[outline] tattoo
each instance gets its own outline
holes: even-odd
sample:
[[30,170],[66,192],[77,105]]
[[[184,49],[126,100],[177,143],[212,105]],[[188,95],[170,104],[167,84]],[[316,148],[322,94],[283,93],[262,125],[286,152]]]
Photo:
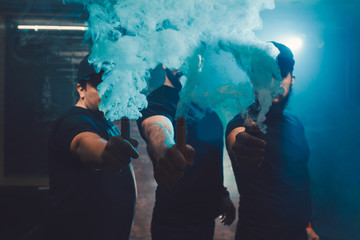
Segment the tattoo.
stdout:
[[166,151],[169,148],[175,144],[174,140],[174,136],[173,132],[169,131],[164,124],[158,123],[154,123],[150,126],[149,126],[146,132],[147,139],[147,149],[149,156],[153,162],[154,166],[157,164],[158,160]]

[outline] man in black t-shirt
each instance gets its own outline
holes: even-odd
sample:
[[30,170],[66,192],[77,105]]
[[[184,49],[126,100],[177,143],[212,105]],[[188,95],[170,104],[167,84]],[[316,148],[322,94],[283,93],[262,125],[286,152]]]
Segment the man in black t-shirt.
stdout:
[[230,199],[229,194],[223,185],[223,126],[217,114],[211,108],[201,109],[195,104],[190,104],[186,119],[186,146],[183,152],[180,151],[174,141],[176,129],[175,118],[181,87],[178,73],[165,69],[164,78],[164,85],[153,91],[148,97],[148,108],[142,111],[143,116],[138,121],[140,131],[147,144],[148,153],[154,165],[154,177],[158,184],[156,191],[156,199],[152,217],[151,232],[153,240],[213,240],[215,219],[222,214],[222,222],[227,225],[231,224],[235,217],[235,208]]
[[231,160],[240,196],[239,213],[239,218],[236,233],[236,240],[318,240],[319,238],[309,224],[311,215],[309,177],[307,165],[310,154],[302,123],[295,116],[284,110],[288,101],[294,81],[293,71],[294,63],[293,55],[289,48],[281,44],[273,42],[281,53],[276,57],[283,78],[282,85],[285,93],[274,98],[272,106],[267,114],[265,123],[267,127],[266,134],[261,133],[255,121],[259,111],[257,102],[248,108],[250,118],[243,117],[241,113],[230,121],[226,130],[227,149]]
[[46,224],[47,234],[47,239],[105,239],[129,239],[130,231],[134,215],[136,196],[136,192],[132,166],[130,162],[130,157],[135,158],[139,156],[135,148],[139,145],[135,139],[124,140],[116,126],[110,121],[105,118],[103,113],[98,108],[100,100],[96,86],[102,81],[102,71],[97,74],[86,58],[80,64],[77,88],[79,99],[77,103],[57,120],[54,126],[49,139],[50,194],[52,207]]

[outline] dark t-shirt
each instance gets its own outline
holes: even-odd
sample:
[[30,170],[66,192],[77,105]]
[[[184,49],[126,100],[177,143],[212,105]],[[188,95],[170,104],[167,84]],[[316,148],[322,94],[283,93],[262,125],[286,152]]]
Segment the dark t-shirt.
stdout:
[[102,112],[94,112],[78,107],[73,107],[57,120],[50,135],[49,142],[50,190],[50,196],[53,207],[50,213],[47,225],[49,232],[54,236],[50,239],[128,239],[133,219],[136,196],[133,173],[131,164],[125,168],[118,174],[111,174],[98,170],[90,170],[85,168],[80,161],[78,157],[73,155],[70,151],[70,144],[74,137],[80,133],[85,132],[93,132],[108,141],[111,136],[121,134],[113,123],[105,118]]
[[[153,215],[153,221],[164,224],[175,225],[195,224],[213,221],[219,215],[222,196],[227,193],[223,186],[223,129],[221,121],[215,112],[208,108],[201,115],[206,114],[202,119],[197,119],[199,109],[196,105],[192,104],[189,108],[186,120],[187,134],[187,144],[191,145],[196,151],[194,164],[186,169],[183,177],[170,189],[166,189],[158,186],[156,192],[156,200]],[[149,105],[147,109],[142,111],[143,117],[138,120],[139,127],[144,119],[153,115],[162,115],[167,117],[173,122],[174,128],[176,128],[175,117],[177,102],[179,100],[177,90],[166,86],[162,86],[151,94],[148,98]]]
[[[264,139],[267,143],[264,162],[261,167],[253,171],[245,171],[232,162],[233,169],[240,195],[239,218],[239,225],[243,232],[254,239],[290,239],[294,236],[303,234],[310,219],[310,202],[309,177],[307,165],[310,154],[303,127],[299,120],[293,115],[285,111],[277,114],[272,112],[268,113],[265,123],[267,126],[267,134],[260,134],[260,138]],[[229,122],[226,132],[226,137],[236,127],[244,126],[244,120],[239,113],[234,119]]]

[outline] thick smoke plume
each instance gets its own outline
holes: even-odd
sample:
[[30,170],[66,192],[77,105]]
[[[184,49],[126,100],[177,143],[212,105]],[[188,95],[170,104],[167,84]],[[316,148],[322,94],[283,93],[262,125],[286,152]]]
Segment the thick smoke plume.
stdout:
[[267,44],[259,42],[253,31],[262,27],[260,15],[261,10],[274,8],[274,0],[161,0],[157,1],[143,0],[64,0],[64,3],[73,2],[79,2],[85,5],[89,13],[88,25],[89,29],[87,35],[92,43],[92,50],[89,61],[95,64],[98,70],[105,69],[104,82],[98,86],[101,102],[100,108],[110,120],[120,119],[123,115],[135,120],[141,115],[140,110],[148,105],[144,94],[149,84],[149,71],[161,63],[168,68],[180,69],[187,77],[187,84],[181,92],[181,96],[183,103],[179,112],[185,113],[187,103],[193,101],[204,107],[209,104],[213,106],[225,121],[231,116],[246,108],[254,100],[252,88],[249,79],[253,82],[255,89],[266,89],[268,97],[273,95],[271,80],[276,71],[274,49]]
[[265,131],[266,127],[262,124],[275,96],[284,92],[280,85],[282,79],[280,73],[279,68],[275,60],[279,52],[271,43],[265,43],[254,40],[250,42],[232,41],[224,41],[220,40],[213,45],[202,49],[200,57],[204,59],[200,72],[195,62],[190,65],[194,67],[190,72],[187,83],[181,93],[182,102],[180,108],[179,115],[186,115],[187,107],[191,101],[203,108],[210,104],[214,108],[223,121],[224,125],[236,114],[242,112],[246,115],[246,108],[255,101],[255,93],[260,106],[260,112],[257,118],[261,130]]

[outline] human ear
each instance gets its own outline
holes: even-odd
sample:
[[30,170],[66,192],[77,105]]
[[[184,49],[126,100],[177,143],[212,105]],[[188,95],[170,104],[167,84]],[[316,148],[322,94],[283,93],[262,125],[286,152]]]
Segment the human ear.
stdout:
[[78,93],[80,97],[80,98],[84,98],[85,96],[85,89],[80,85],[82,84],[77,84],[76,87]]
[[290,84],[293,85],[295,81],[295,76],[291,76],[291,80]]

